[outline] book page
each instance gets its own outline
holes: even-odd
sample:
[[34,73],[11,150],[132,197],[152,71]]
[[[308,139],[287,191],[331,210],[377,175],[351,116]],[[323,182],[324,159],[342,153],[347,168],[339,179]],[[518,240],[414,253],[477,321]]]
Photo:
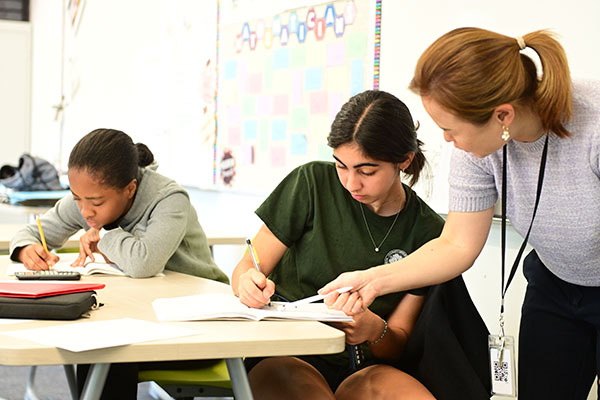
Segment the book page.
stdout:
[[[95,254],[95,262],[92,262],[89,258],[83,267],[71,267],[71,265],[76,259],[79,253],[59,253],[60,261],[51,268],[58,271],[76,271],[83,275],[88,275],[100,273],[104,274],[125,276],[125,274],[120,270],[116,264],[110,264],[106,263],[100,254]],[[10,263],[7,270],[8,275],[14,275],[15,272],[19,272],[28,271],[23,263]]]
[[351,317],[340,311],[328,309],[324,303],[305,304],[298,307],[281,309],[281,303],[274,302],[260,309],[250,308],[240,302],[239,298],[232,294],[222,293],[209,293],[200,295],[155,299],[152,304],[157,317],[161,321],[180,321],[226,319],[249,319],[253,320],[272,319],[306,320],[325,321],[353,321]]

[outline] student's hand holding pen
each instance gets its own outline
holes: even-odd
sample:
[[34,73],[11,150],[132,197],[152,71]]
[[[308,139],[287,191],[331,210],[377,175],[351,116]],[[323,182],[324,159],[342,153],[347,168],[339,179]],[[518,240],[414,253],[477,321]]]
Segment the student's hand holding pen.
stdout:
[[59,261],[59,257],[55,254],[47,251],[41,244],[36,243],[31,245],[26,246],[21,249],[18,254],[17,259],[24,264],[25,268],[32,270],[49,270],[51,266],[55,264]]
[[241,302],[246,305],[253,308],[261,308],[270,302],[271,297],[275,291],[275,284],[259,271],[254,268],[250,268],[240,276],[237,290],[237,294]]

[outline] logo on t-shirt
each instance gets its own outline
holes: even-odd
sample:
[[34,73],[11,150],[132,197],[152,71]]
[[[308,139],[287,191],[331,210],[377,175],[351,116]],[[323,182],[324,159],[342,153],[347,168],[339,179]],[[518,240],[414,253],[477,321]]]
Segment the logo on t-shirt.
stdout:
[[384,263],[387,264],[397,261],[407,256],[407,254],[405,251],[398,249],[393,249],[387,253],[384,259]]

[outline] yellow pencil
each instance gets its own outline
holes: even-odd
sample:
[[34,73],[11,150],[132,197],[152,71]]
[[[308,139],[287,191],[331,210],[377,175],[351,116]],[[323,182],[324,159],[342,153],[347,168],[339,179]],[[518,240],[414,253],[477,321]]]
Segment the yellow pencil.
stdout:
[[36,219],[40,235],[43,246],[48,256],[50,255],[47,246],[41,223],[41,222],[38,215],[36,215]]

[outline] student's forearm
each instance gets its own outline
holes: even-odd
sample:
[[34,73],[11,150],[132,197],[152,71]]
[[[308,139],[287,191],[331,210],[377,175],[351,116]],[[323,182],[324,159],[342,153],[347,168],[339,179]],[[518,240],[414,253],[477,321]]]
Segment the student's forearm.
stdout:
[[[404,351],[408,339],[408,335],[404,330],[390,327],[389,325],[388,328],[383,337],[377,342],[380,336],[369,342],[369,346],[372,353],[376,358],[388,361],[396,361],[400,359]],[[385,326],[383,320],[381,322],[381,329],[382,335]]]

